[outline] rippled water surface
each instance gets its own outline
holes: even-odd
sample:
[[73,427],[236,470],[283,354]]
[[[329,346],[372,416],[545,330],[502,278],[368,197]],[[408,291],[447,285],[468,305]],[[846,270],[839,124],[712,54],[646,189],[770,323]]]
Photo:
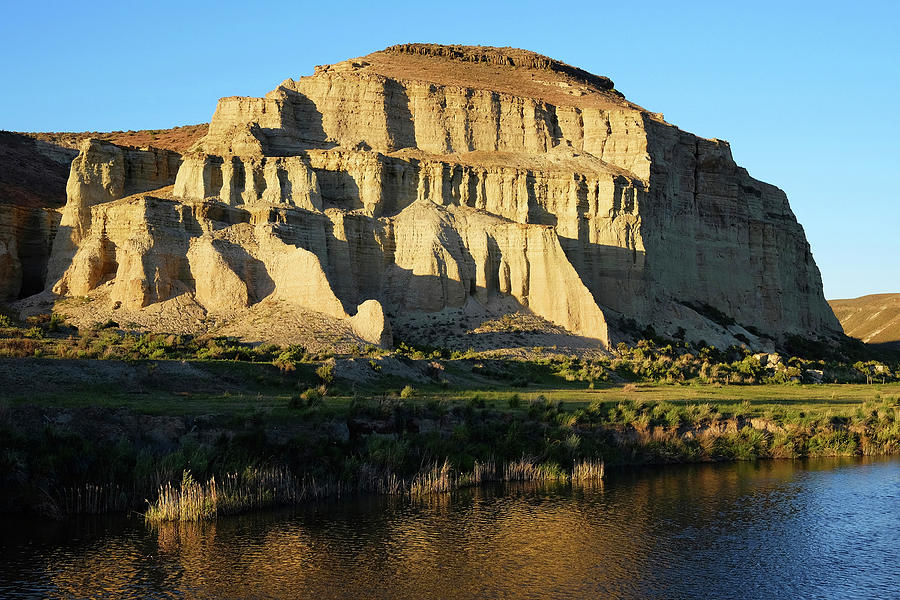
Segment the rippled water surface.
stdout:
[[0,522],[0,597],[184,598],[899,598],[900,590],[900,460],[842,461],[788,461],[651,468],[612,473],[604,484],[585,488],[564,486],[503,486],[475,489],[416,502],[378,498],[317,505],[287,511],[223,519],[214,524],[148,527],[139,519],[82,519],[58,523],[5,519]]

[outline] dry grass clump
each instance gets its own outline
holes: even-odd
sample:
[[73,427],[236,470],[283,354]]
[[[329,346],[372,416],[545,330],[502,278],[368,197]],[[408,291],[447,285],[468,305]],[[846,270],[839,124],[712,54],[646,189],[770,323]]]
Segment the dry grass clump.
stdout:
[[313,478],[296,478],[286,468],[248,469],[241,473],[230,474],[218,480],[213,476],[205,483],[196,480],[189,471],[184,471],[180,484],[167,483],[160,486],[156,502],[149,503],[144,517],[149,522],[210,520],[220,516],[352,492],[360,492],[417,497],[448,492],[492,481],[565,481],[580,482],[603,479],[605,466],[602,461],[576,461],[570,473],[551,463],[540,463],[533,459],[524,457],[498,468],[494,461],[476,462],[472,471],[460,472],[454,469],[449,460],[437,463],[407,479],[364,463],[357,468],[355,482],[341,481],[316,482]]
[[601,460],[583,460],[574,464],[571,476],[572,481],[593,481],[602,480],[605,475],[605,463]]
[[0,339],[0,357],[19,358],[32,356],[42,348],[42,344],[39,340],[27,338],[13,338],[11,339]]
[[324,497],[337,491],[333,483],[318,484],[313,478],[297,479],[284,467],[268,468],[249,468],[240,473],[227,474],[218,481],[213,475],[205,484],[195,480],[190,471],[184,471],[180,485],[176,486],[170,482],[160,486],[158,500],[154,503],[149,503],[144,517],[150,522],[167,521],[195,521],[212,519],[220,515],[234,514],[251,510],[295,503],[303,500]]

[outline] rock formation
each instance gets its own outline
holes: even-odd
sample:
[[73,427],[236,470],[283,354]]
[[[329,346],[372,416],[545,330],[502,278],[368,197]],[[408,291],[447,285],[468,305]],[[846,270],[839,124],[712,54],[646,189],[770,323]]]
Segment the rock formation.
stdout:
[[153,146],[180,151],[191,146],[208,131],[206,124],[161,130],[67,133],[17,133],[0,131],[0,301],[12,301],[35,294],[44,288],[52,243],[61,217],[60,210],[66,204],[66,184],[72,162],[79,153],[79,144],[87,138],[98,138],[118,144]]
[[[141,323],[141,314],[171,310],[232,323],[275,306],[321,315],[351,338],[375,344],[389,344],[391,323],[402,328],[421,315],[495,315],[524,310],[602,347],[624,334],[628,322],[674,336],[682,327],[695,339],[731,341],[796,334],[823,336],[841,329],[823,297],[820,276],[803,233],[780,189],[753,179],[734,163],[727,142],[697,138],[624,99],[609,80],[534,53],[516,49],[409,44],[317,69],[312,76],[287,80],[263,98],[222,98],[204,137],[185,153],[130,149],[99,141],[84,141],[70,171],[66,204],[48,268],[47,285],[56,295],[91,297],[94,315],[110,309]],[[268,338],[263,321],[248,337]]]
[[78,152],[59,147],[19,134],[0,131],[0,301],[13,300],[39,292],[44,286],[47,262],[59,217],[57,210],[66,203],[65,184],[69,164]]

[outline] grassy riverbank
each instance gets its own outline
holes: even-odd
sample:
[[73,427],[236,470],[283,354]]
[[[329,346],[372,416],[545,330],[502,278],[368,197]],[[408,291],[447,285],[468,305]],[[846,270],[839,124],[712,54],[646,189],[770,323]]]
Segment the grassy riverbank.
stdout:
[[447,491],[492,480],[590,479],[600,476],[601,466],[819,456],[895,454],[900,448],[900,364],[894,354],[878,354],[857,342],[815,345],[788,340],[786,346],[810,358],[654,338],[574,357],[551,348],[516,349],[515,354],[413,348],[401,343],[391,353],[371,346],[337,355],[329,351],[312,353],[299,346],[248,345],[232,339],[141,333],[108,322],[80,331],[68,326],[61,315],[45,315],[20,323],[0,317],[0,511],[34,511],[49,515],[135,510],[157,520],[204,518],[309,499],[359,493],[416,495]]
[[496,387],[447,389],[437,384],[366,390],[340,381],[301,393],[285,391],[265,378],[278,378],[278,370],[262,371],[263,380],[244,390],[182,393],[150,386],[141,394],[112,390],[65,397],[13,398],[0,404],[0,466],[3,510],[30,510],[50,515],[131,510],[146,511],[149,519],[203,518],[323,497],[359,493],[425,494],[500,479],[529,480],[597,477],[600,463],[610,467],[640,464],[818,456],[894,454],[900,452],[900,384],[761,385],[745,386],[642,384],[531,386],[526,390]]

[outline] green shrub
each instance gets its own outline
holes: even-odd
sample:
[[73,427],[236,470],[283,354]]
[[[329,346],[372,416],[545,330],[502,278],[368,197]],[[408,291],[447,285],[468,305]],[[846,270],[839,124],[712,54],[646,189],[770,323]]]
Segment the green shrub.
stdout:
[[277,345],[265,343],[258,346],[254,349],[255,358],[264,361],[276,360],[280,356],[281,350]]
[[317,376],[319,377],[322,382],[329,385],[333,383],[334,379],[334,375],[335,367],[333,363],[326,363],[319,367],[316,371]]
[[674,406],[665,413],[665,419],[668,425],[673,428],[676,428],[681,426],[683,422],[683,414],[681,408]]
[[272,363],[282,372],[293,372],[296,368],[296,364],[303,361],[306,356],[305,348],[297,345],[292,345],[284,349]]
[[484,399],[477,395],[473,397],[466,400],[466,407],[470,409],[481,408],[485,408],[486,406]]
[[412,398],[416,393],[416,390],[412,386],[408,385],[401,390],[400,395],[401,398],[406,399]]
[[300,394],[300,399],[304,402],[307,407],[312,407],[321,406],[323,399],[323,392],[316,388],[308,388],[307,390]]
[[29,328],[22,333],[25,338],[36,339],[43,339],[44,335],[43,331],[40,327],[34,326]]

